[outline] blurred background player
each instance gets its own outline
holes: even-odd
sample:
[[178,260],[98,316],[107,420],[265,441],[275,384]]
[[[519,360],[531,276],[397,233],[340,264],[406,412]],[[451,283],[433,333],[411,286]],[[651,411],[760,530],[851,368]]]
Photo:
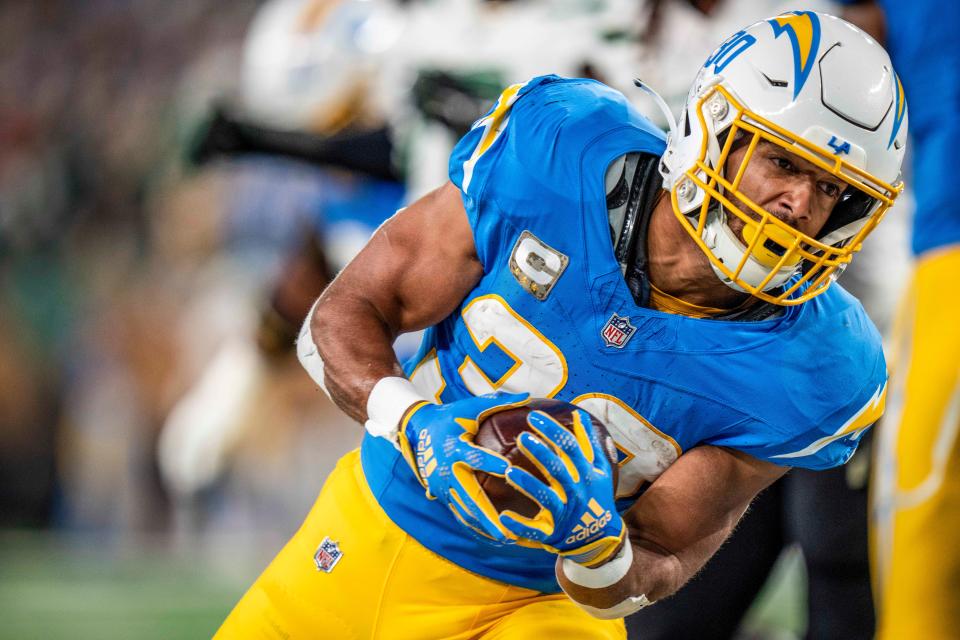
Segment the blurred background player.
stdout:
[[[573,76],[584,64],[593,37],[583,12],[543,3],[421,3],[403,7],[384,0],[275,0],[265,3],[251,22],[244,44],[237,96],[219,99],[191,152],[193,162],[225,173],[231,182],[226,218],[232,229],[226,239],[242,260],[260,262],[228,274],[194,298],[192,323],[203,323],[217,334],[216,347],[201,372],[185,372],[196,381],[169,412],[159,439],[160,472],[174,499],[175,528],[189,530],[256,529],[261,522],[288,523],[307,487],[316,486],[338,454],[355,444],[339,413],[326,415],[293,391],[298,385],[285,376],[297,328],[319,292],[387,216],[392,214],[422,182],[436,180],[431,170],[496,96],[505,81],[536,71],[560,68]],[[566,47],[563,60],[550,53],[563,34],[575,34],[579,45]],[[402,359],[417,349],[417,335],[408,335],[396,346]],[[266,461],[299,460],[283,478]],[[231,298],[239,311],[231,317],[210,301]],[[325,427],[321,431],[302,432],[308,414]],[[477,49],[464,57],[463,38],[475,40]],[[519,33],[534,33],[539,45],[516,39]],[[319,459],[308,456],[321,438],[324,453]],[[437,33],[438,17],[449,27]],[[240,289],[232,281],[246,280]]]
[[908,3],[881,1],[853,3],[850,13],[885,39],[895,66],[910,70],[903,80],[903,90],[910,104],[912,161],[916,203],[912,232],[913,273],[898,312],[891,362],[891,396],[887,415],[878,433],[871,514],[873,565],[878,611],[878,638],[885,640],[912,637],[951,638],[960,636],[960,548],[956,543],[960,522],[960,337],[957,320],[960,309],[955,293],[960,272],[960,207],[945,186],[950,183],[949,171],[960,130],[956,114],[960,106],[960,75],[945,70],[960,66],[960,49],[954,29],[960,21],[960,6],[924,0]]
[[[434,181],[432,158],[447,155],[454,141],[481,115],[506,81],[536,69],[561,68],[572,74],[588,48],[590,29],[580,30],[580,47],[570,47],[566,64],[549,55],[547,43],[572,29],[579,12],[559,12],[570,17],[563,25],[549,19],[557,10],[541,3],[520,3],[520,10],[491,3],[456,2],[437,6],[427,3],[404,8],[385,0],[274,0],[263,5],[251,23],[244,45],[238,95],[233,101],[220,100],[190,154],[196,164],[233,158],[225,168],[235,181],[228,218],[247,230],[245,244],[252,245],[253,225],[266,225],[262,251],[285,253],[279,273],[263,270],[233,295],[261,314],[257,328],[247,325],[225,339],[193,387],[171,411],[160,438],[160,468],[167,486],[181,499],[199,496],[224,476],[231,453],[256,424],[266,389],[276,385],[267,367],[282,368],[291,355],[299,323],[332,275],[342,268],[376,228],[407,200],[405,182]],[[538,57],[500,46],[526,30],[542,39]],[[328,424],[328,452],[347,448],[336,415],[318,421]],[[285,502],[282,481],[273,490],[247,491],[263,503]],[[417,335],[409,335],[397,347],[402,358],[416,350]],[[468,57],[457,56],[467,35],[482,45]],[[329,467],[312,463],[312,473],[322,479]],[[225,513],[222,486],[212,498]],[[437,34],[438,10],[449,28]],[[293,437],[283,446],[304,450]],[[316,484],[299,475],[290,483]],[[197,300],[218,298],[208,289]],[[549,28],[530,29],[542,20]],[[247,515],[251,522],[259,521],[255,511]]]
[[[231,451],[244,436],[255,441],[264,430],[252,416],[266,417],[260,409],[281,370],[291,364],[297,325],[321,290],[385,218],[403,205],[405,189],[393,165],[392,148],[374,86],[382,63],[380,56],[393,45],[402,24],[387,2],[277,0],[264,5],[251,23],[244,45],[238,95],[229,107],[223,98],[191,150],[194,162],[204,164],[219,159],[234,159],[219,167],[235,176],[230,217],[238,228],[248,230],[242,242],[272,259],[248,277],[247,295],[235,295],[234,305],[247,305],[250,315],[259,312],[259,321],[224,339],[196,384],[172,410],[160,438],[160,469],[174,494],[187,499],[212,486],[225,471]],[[274,440],[277,459],[293,458],[316,443],[296,437]],[[311,480],[295,474],[261,496],[264,510],[276,511],[287,485]],[[316,459],[307,466],[321,478],[328,468]],[[350,444],[336,441],[337,429],[330,429],[328,445],[336,449]],[[278,422],[296,407],[272,408]],[[318,415],[318,423],[337,422],[336,416]],[[284,430],[272,423],[271,438]],[[252,522],[262,519],[251,513]]]

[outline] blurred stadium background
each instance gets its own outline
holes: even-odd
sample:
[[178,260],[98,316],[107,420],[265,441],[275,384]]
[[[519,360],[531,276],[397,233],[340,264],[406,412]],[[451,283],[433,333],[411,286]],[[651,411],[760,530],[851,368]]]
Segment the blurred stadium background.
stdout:
[[[765,0],[518,0],[506,3],[471,0],[271,0],[165,2],[160,0],[34,0],[0,5],[0,638],[208,638],[251,581],[297,527],[337,457],[359,441],[360,429],[329,405],[290,356],[284,327],[270,326],[271,314],[296,315],[281,283],[303,272],[302,258],[312,254],[314,270],[337,270],[385,215],[445,179],[446,154],[459,132],[487,108],[502,86],[544,72],[595,76],[626,92],[653,119],[662,118],[630,81],[641,76],[678,109],[697,67],[723,36],[750,22],[796,6]],[[879,324],[885,323],[907,264],[907,203],[885,223],[887,229],[844,282],[866,297]],[[743,638],[796,638],[805,628],[802,566],[796,551],[787,552],[743,628]],[[369,158],[350,157],[356,139],[373,140]],[[796,3],[829,12],[827,1]]]

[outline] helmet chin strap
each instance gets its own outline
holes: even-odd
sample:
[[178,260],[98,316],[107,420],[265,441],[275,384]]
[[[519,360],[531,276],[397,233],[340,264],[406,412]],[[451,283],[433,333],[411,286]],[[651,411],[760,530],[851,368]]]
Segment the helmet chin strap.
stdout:
[[[737,255],[730,243],[727,233],[731,231],[726,223],[726,216],[719,202],[715,202],[710,206],[702,236],[703,240],[717,258],[727,265],[731,264],[732,260],[738,260],[743,254]],[[733,290],[740,292],[746,291],[730,279],[714,264],[710,262],[711,267],[718,279]]]
[[[731,269],[741,260],[745,248],[739,251],[732,231],[727,224],[727,216],[722,204],[715,199],[709,207],[702,237],[704,241],[718,259]],[[704,120],[706,124],[706,160],[720,175],[724,175],[724,167],[717,166],[720,159],[720,145],[717,137],[714,120],[707,115]],[[715,265],[711,262],[711,267],[715,274],[725,285],[738,292],[746,292],[743,288],[730,279]],[[719,184],[715,187],[723,194],[724,187]],[[710,197],[706,193],[703,197]]]

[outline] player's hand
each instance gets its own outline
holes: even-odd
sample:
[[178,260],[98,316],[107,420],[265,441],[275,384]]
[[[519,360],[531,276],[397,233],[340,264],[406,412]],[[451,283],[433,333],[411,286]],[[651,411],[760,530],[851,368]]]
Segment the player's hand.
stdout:
[[521,405],[527,401],[528,394],[508,394],[498,393],[463,399],[440,405],[424,402],[415,404],[402,419],[398,435],[398,442],[402,454],[431,499],[438,499],[445,503],[462,523],[487,537],[499,542],[512,542],[512,536],[500,524],[496,511],[474,474],[476,470],[504,478],[509,465],[506,458],[474,444],[473,440],[481,421],[489,414]]
[[578,409],[574,414],[573,434],[542,411],[529,413],[528,421],[535,433],[525,432],[518,437],[517,444],[521,451],[541,472],[547,480],[546,484],[525,470],[511,465],[504,477],[510,485],[527,495],[542,507],[534,518],[528,518],[511,511],[504,511],[499,519],[503,526],[516,536],[539,543],[546,549],[589,567],[602,564],[617,552],[625,537],[625,526],[615,507],[612,468],[600,445],[587,413]]

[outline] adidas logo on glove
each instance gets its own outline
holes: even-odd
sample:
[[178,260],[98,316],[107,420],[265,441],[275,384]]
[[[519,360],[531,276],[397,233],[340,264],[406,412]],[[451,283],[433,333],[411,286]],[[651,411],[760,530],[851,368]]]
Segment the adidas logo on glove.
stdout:
[[590,510],[584,513],[581,517],[581,522],[573,528],[572,533],[565,541],[565,545],[585,540],[597,533],[610,522],[613,516],[611,512],[603,509],[593,498],[588,505]]
[[418,435],[416,461],[421,477],[426,478],[436,469],[437,463],[432,446],[431,438],[427,429],[422,429]]

